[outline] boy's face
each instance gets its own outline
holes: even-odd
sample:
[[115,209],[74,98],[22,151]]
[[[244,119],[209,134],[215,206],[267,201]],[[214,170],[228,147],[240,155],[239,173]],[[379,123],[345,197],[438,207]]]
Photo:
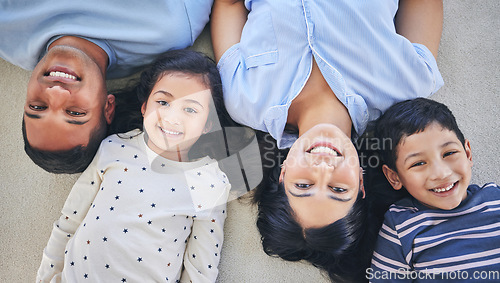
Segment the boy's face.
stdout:
[[435,122],[426,127],[424,131],[403,138],[397,146],[396,172],[384,165],[384,173],[394,189],[398,190],[403,187],[417,200],[430,208],[448,210],[456,208],[467,196],[467,188],[470,182],[472,164],[470,144],[467,139],[463,147],[455,133],[442,127]]
[[175,159],[180,155],[183,160],[187,158],[187,154],[192,145],[196,142],[201,135],[209,131],[211,126],[207,121],[210,110],[211,92],[205,85],[200,78],[179,73],[174,73],[163,76],[155,85],[147,101],[142,107],[142,112],[144,116],[144,129],[148,136],[148,146],[157,153],[167,158],[171,158]]

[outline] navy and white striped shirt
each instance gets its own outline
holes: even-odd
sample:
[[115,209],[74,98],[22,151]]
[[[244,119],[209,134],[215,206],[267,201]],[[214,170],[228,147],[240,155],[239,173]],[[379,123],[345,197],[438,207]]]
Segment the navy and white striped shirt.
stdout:
[[[434,279],[456,279],[461,276],[473,281],[481,279],[499,282],[500,270],[500,187],[492,182],[482,187],[475,185],[469,185],[467,197],[456,209],[448,210],[430,209],[421,204],[417,200],[408,198],[393,204],[385,215],[384,223],[380,231],[372,261],[371,269],[366,272],[372,282],[405,281],[411,277],[417,281],[422,282]],[[403,270],[411,272],[403,275]]]

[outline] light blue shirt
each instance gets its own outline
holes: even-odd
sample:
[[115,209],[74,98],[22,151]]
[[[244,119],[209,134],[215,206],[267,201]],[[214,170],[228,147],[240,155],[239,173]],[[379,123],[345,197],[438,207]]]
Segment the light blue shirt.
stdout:
[[138,71],[140,67],[152,62],[158,55],[172,49],[181,49],[192,45],[207,23],[211,9],[212,0],[173,0],[151,1],[95,0],[73,0],[69,1],[43,0],[34,1],[18,0],[14,1],[6,0],[0,0],[0,57],[27,70],[32,70],[46,51],[49,44],[56,39],[64,35],[72,35],[85,38],[93,42],[105,50],[109,57],[109,66],[107,72],[107,78],[123,77]]
[[418,97],[426,97],[434,93],[444,84],[433,54],[424,45],[414,44],[395,32],[394,17],[398,8],[398,1],[326,0],[246,0],[245,5],[250,12],[242,33],[241,41],[230,48],[224,53],[218,64],[224,88],[225,104],[232,118],[240,123],[271,134],[278,142],[280,148],[290,147],[297,137],[284,132],[289,108],[292,101],[300,92],[310,75],[313,56],[327,82],[340,101],[347,107],[357,135],[363,133],[369,121],[376,120],[390,105],[402,100]]

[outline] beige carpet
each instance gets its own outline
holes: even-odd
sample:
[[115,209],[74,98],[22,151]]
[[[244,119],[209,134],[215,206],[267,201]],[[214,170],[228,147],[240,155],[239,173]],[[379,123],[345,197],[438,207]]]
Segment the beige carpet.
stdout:
[[[499,109],[500,103],[500,63],[499,59],[500,1],[496,0],[445,0],[444,5],[444,29],[438,59],[438,63],[446,85],[433,98],[448,105],[454,113],[465,135],[471,141],[474,164],[472,181],[479,184],[491,181],[500,182],[500,168],[498,139],[500,135]],[[49,237],[53,221],[59,217],[60,210],[77,175],[55,175],[46,173],[33,164],[24,153],[21,132],[21,118],[29,72],[0,60],[0,87],[2,100],[0,126],[3,133],[0,139],[0,282],[33,282],[41,259],[42,251]],[[223,249],[218,282],[327,282],[327,278],[315,268],[306,263],[292,263],[269,257],[263,253],[255,223],[256,209],[246,204],[233,200],[229,205],[225,230],[226,234]],[[211,53],[209,35],[207,29],[195,45],[195,49]],[[122,84],[122,80],[110,84]]]

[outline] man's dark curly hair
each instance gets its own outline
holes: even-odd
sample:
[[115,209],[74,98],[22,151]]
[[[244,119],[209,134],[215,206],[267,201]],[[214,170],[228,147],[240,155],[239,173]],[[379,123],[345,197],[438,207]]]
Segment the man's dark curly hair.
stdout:
[[55,151],[39,150],[32,147],[29,143],[27,138],[24,118],[22,121],[22,131],[24,143],[24,148],[26,153],[34,163],[49,173],[63,174],[61,173],[69,174],[80,173],[84,171],[93,159],[97,151],[102,140],[106,137],[107,125],[104,115],[100,120],[99,125],[91,132],[87,146],[77,146],[68,150]]

